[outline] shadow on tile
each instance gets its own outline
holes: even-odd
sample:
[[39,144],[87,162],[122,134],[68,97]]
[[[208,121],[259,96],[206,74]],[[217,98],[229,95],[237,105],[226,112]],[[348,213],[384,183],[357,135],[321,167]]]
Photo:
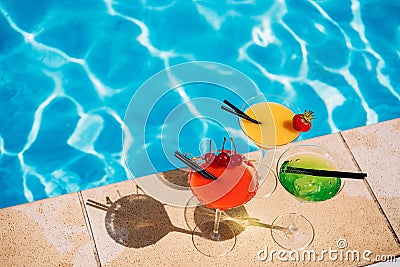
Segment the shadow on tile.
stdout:
[[113,202],[108,199],[108,206],[88,199],[87,205],[93,207],[106,211],[105,220],[105,228],[112,239],[116,242],[124,246],[134,248],[142,248],[154,244],[169,233],[174,231],[191,234],[191,231],[173,226],[171,221],[162,203],[149,196],[141,194],[132,194],[121,198]]
[[[169,217],[164,204],[149,196],[144,194],[137,193],[122,197],[113,202],[108,196],[106,199],[106,204],[104,204],[88,199],[86,203],[90,207],[99,209],[105,211],[105,227],[110,237],[117,243],[129,248],[143,248],[154,244],[166,236],[169,232],[178,232],[192,235],[194,227],[204,221],[213,221],[215,210],[207,208],[203,206],[189,206],[185,207],[185,219],[189,229],[180,228],[173,225]],[[249,225],[265,227],[266,224],[259,223],[257,219],[249,217],[245,207],[242,206],[237,208],[224,211],[222,218],[229,227],[233,230],[235,235],[238,235],[246,229]],[[193,234],[201,236],[201,227],[199,232]],[[234,235],[226,237],[234,239]]]
[[175,169],[177,170],[168,171],[160,173],[159,176],[161,177],[168,182],[173,184],[179,186],[186,188],[189,188],[188,177],[188,171],[186,170],[187,171],[180,169]]
[[[271,225],[263,222],[258,218],[250,217],[244,205],[239,207],[223,211],[221,219],[232,229],[236,236],[246,230],[246,228],[250,226],[255,227],[271,228]],[[198,203],[195,197],[193,197],[185,208],[185,221],[189,229],[192,230],[196,228],[196,225],[200,225],[203,221],[213,221],[215,214],[215,210],[203,206]]]

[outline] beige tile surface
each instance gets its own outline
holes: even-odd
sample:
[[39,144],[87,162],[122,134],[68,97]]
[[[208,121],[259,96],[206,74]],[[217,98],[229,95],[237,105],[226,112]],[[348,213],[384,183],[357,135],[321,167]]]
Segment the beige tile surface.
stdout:
[[[271,236],[270,225],[277,216],[287,212],[295,212],[297,201],[278,184],[275,192],[267,198],[262,197],[268,191],[263,184],[255,197],[244,206],[224,213],[223,217],[237,232],[237,244],[230,254],[221,258],[211,258],[198,253],[192,244],[191,233],[196,223],[206,218],[213,219],[213,211],[202,207],[186,207],[163,204],[158,196],[143,192],[136,184],[153,186],[171,183],[175,185],[174,190],[162,192],[175,202],[186,196],[185,201],[196,201],[192,197],[181,193],[187,191],[187,175],[183,169],[140,178],[142,182],[133,180],[0,210],[0,266],[153,266],[157,265],[176,266],[266,266],[274,264],[281,266],[345,266],[366,265],[378,261],[377,256],[395,255],[400,257],[400,248],[388,223],[398,232],[399,218],[398,206],[399,152],[399,119],[381,124],[307,140],[300,142],[321,145],[334,152],[343,164],[342,168],[348,171],[358,171],[358,164],[368,175],[368,182],[347,179],[345,186],[338,196],[325,202],[304,204],[299,212],[313,224],[316,237],[306,251],[316,253],[318,260],[290,261],[289,254],[295,258],[296,253],[279,248]],[[360,259],[356,261],[345,260],[348,252],[359,253]],[[262,262],[256,255],[266,248],[269,257]],[[276,158],[288,147],[282,147],[271,158]],[[323,250],[332,251],[331,255],[325,254],[323,260],[319,261]],[[347,244],[345,248],[339,250],[337,241]],[[368,252],[369,261],[361,257],[364,252]],[[283,257],[287,262],[278,259],[279,251]],[[379,206],[370,191],[379,199]],[[271,171],[269,177],[274,177]]]
[[80,202],[77,193],[75,193],[13,207],[0,210],[0,266],[80,266],[85,267],[98,266],[94,256],[94,246],[89,236]]
[[400,239],[400,137],[400,119],[396,119],[377,124],[346,131],[342,133],[344,139],[354,156],[362,171],[368,173],[367,180],[373,191],[396,234]]
[[[275,218],[285,212],[294,212],[297,202],[279,185],[274,193],[267,198],[258,196],[241,208],[229,212],[223,217],[238,219],[230,222],[238,233],[236,246],[229,255],[219,258],[211,258],[198,253],[192,244],[190,232],[201,218],[212,218],[213,211],[199,207],[184,208],[166,205],[136,189],[134,180],[81,192],[82,194],[99,256],[102,266],[152,266],[156,265],[191,266],[263,266],[271,264],[271,258],[261,262],[256,255],[266,247],[271,251],[281,250],[273,241],[270,231],[270,225]],[[371,251],[370,261],[361,258],[356,262],[341,260],[333,255],[331,260],[326,254],[324,261],[280,262],[275,253],[274,264],[286,266],[290,265],[303,266],[350,266],[375,262],[376,255],[400,255],[400,249],[380,212],[363,181],[348,180],[342,192],[334,198],[325,202],[304,204],[300,212],[314,225],[315,239],[309,248],[320,256],[323,250],[336,249],[344,255],[348,250],[357,251],[361,254],[365,251]],[[344,163],[347,171],[356,171],[357,167],[339,134],[335,134],[302,142],[323,145],[337,153]],[[175,177],[180,185],[184,185],[182,171],[175,171],[162,177]],[[340,251],[337,246],[337,241],[345,239],[347,246]],[[147,179],[156,183],[156,175],[138,179]],[[97,204],[98,208],[87,205],[89,202]],[[281,148],[276,156],[285,149]],[[286,260],[290,251],[286,251]],[[105,197],[109,198],[109,204]]]
[[[317,252],[330,247],[337,249],[336,242],[341,239],[345,239],[347,243],[347,248],[341,251],[345,252],[348,250],[357,250],[360,252],[367,250],[373,251],[373,255],[385,255],[390,254],[399,255],[400,249],[387,226],[385,221],[374,202],[363,181],[346,179],[344,188],[340,194],[334,198],[325,202],[315,203],[307,203],[301,208],[300,212],[313,224],[315,232],[315,238],[309,249],[313,249]],[[299,142],[302,143],[320,145],[335,153],[342,162],[344,170],[351,171],[357,171],[357,167],[353,161],[352,157],[348,150],[342,141],[339,134],[334,134]],[[286,210],[293,212],[295,211],[295,202],[279,185],[276,192],[267,200],[273,207],[265,214],[273,218],[277,216],[276,212],[281,213]],[[353,266],[353,263],[328,260],[325,262],[327,266],[339,264],[346,266]],[[287,147],[278,150],[277,157]],[[360,263],[367,264],[368,262],[360,259]]]

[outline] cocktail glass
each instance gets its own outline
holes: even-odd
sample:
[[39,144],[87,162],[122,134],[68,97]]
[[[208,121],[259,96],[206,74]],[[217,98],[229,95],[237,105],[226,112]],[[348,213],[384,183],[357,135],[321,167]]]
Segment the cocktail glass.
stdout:
[[271,233],[274,240],[277,244],[286,249],[293,250],[298,250],[306,248],[313,240],[314,236],[314,230],[312,224],[304,217],[299,214],[299,207],[306,202],[315,202],[324,201],[332,198],[338,194],[342,189],[344,185],[344,180],[337,177],[325,177],[286,172],[285,170],[289,167],[328,170],[335,170],[340,167],[339,161],[330,152],[323,148],[315,145],[299,145],[287,149],[279,158],[277,164],[277,171],[280,184],[291,194],[299,200],[296,213],[283,214],[275,219],[272,224]]
[[[215,213],[214,220],[205,220],[196,225],[192,235],[192,241],[197,250],[203,254],[212,257],[223,256],[229,253],[234,247],[236,243],[236,236],[235,232],[221,217],[223,211],[241,206],[253,198],[257,191],[258,187],[258,175],[256,170],[252,163],[243,156],[242,163],[236,167],[229,163],[227,167],[218,166],[215,164],[210,164],[204,161],[204,156],[194,159],[204,169],[218,178],[217,180],[207,179],[200,174],[191,170],[188,177],[190,187],[193,193],[203,206],[208,208],[215,209]],[[229,150],[224,150],[225,153],[233,153]]]
[[273,95],[257,95],[245,101],[240,109],[252,118],[262,123],[260,124],[255,124],[239,117],[239,123],[242,130],[248,137],[255,144],[261,149],[262,155],[262,159],[258,167],[261,178],[260,185],[262,184],[263,193],[265,197],[271,194],[275,189],[277,185],[276,175],[271,175],[271,168],[274,157],[275,148],[289,143],[299,138],[300,132],[294,129],[292,124],[292,120],[296,113],[300,113],[300,109],[296,105],[285,98]]

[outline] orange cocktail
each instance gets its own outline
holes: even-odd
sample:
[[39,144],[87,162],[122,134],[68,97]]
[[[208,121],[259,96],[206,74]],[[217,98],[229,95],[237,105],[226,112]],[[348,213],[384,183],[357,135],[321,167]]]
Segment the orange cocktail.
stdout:
[[280,103],[272,102],[259,102],[251,105],[244,110],[245,113],[251,117],[261,122],[261,124],[255,124],[243,119],[240,119],[240,125],[245,134],[258,146],[262,148],[271,148],[289,143],[295,140],[299,136],[300,132],[294,129],[292,121],[294,116],[298,111],[290,108]]

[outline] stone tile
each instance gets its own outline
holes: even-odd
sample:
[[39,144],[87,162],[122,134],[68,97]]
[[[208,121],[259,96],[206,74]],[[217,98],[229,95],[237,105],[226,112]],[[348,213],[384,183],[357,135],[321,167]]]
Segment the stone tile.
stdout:
[[356,160],[362,171],[368,173],[367,179],[370,186],[373,191],[396,234],[400,239],[400,146],[400,119],[396,119],[377,124],[346,131],[342,133],[344,139],[348,146],[351,150]]
[[[271,259],[261,262],[256,255],[267,246],[269,250],[281,250],[271,237],[270,226],[273,220],[283,213],[295,211],[297,201],[279,185],[274,193],[266,198],[259,195],[242,207],[224,213],[223,219],[228,219],[238,234],[237,243],[233,251],[224,257],[212,258],[200,254],[194,247],[191,240],[191,231],[200,218],[213,218],[213,211],[199,207],[184,207],[167,205],[137,189],[134,180],[81,192],[84,201],[100,261],[103,266],[130,266],[134,265],[149,266],[160,265],[189,266],[265,266]],[[319,203],[307,203],[299,211],[314,225],[315,239],[308,249],[314,251],[320,256],[323,250],[337,249],[339,254],[351,250],[356,250],[361,254],[367,250],[371,251],[371,262],[361,258],[357,262],[341,260],[331,260],[326,254],[324,261],[307,261],[293,262],[289,265],[308,266],[353,266],[357,264],[368,264],[374,262],[375,255],[400,255],[400,249],[380,212],[363,181],[348,180],[340,194],[331,200]],[[308,140],[301,142],[322,145],[335,152],[344,164],[343,168],[349,171],[358,170],[339,133]],[[164,179],[184,187],[185,173],[179,170],[161,174]],[[149,184],[160,182],[159,176],[153,175],[142,178]],[[342,239],[346,240],[347,247],[339,251],[336,243]],[[288,266],[288,262],[280,262],[275,253],[274,264]],[[283,147],[278,149],[275,158],[287,148]],[[89,202],[98,203],[96,208],[88,205]],[[287,259],[289,251],[285,251]],[[109,204],[105,197],[109,198]]]
[[97,266],[97,262],[94,255],[94,245],[90,238],[84,217],[82,208],[77,193],[75,193],[4,209],[0,210],[0,266],[80,266],[84,267]]
[[[346,179],[344,188],[337,196],[329,200],[323,202],[309,203],[304,204],[300,209],[300,213],[305,217],[314,225],[315,237],[312,243],[308,249],[318,252],[330,248],[339,250],[337,246],[337,242],[342,239],[346,239],[347,247],[340,251],[356,250],[361,253],[367,250],[372,250],[371,261],[367,261],[360,258],[359,264],[368,264],[375,261],[374,257],[378,255],[400,255],[400,248],[394,238],[377,206],[369,192],[367,187],[364,181]],[[350,171],[357,171],[357,167],[348,149],[339,134],[334,134],[294,143],[278,149],[275,154],[275,158],[279,157],[288,147],[300,144],[313,144],[323,146],[336,154],[342,165],[343,170]],[[277,189],[270,197],[265,200],[266,207],[260,217],[267,221],[271,221],[282,213],[291,212],[295,212],[297,203],[283,188],[279,183]],[[324,262],[317,262],[297,263],[300,265],[314,265],[318,266],[323,265],[330,266],[334,265],[347,266],[354,266],[354,262],[342,261],[333,261],[326,257]],[[260,205],[255,202],[250,202],[247,207],[251,204],[256,205],[255,212],[260,212]],[[280,249],[275,246],[266,244],[273,249]],[[269,244],[273,244],[270,240]]]
[[[271,237],[270,226],[273,220],[283,213],[295,211],[297,201],[278,184],[276,191],[267,198],[263,197],[265,191],[262,185],[255,198],[242,207],[224,213],[223,219],[228,220],[238,234],[236,246],[230,254],[221,258],[209,258],[196,251],[191,240],[191,231],[200,218],[213,218],[213,211],[199,207],[187,207],[167,205],[138,189],[134,180],[124,182],[63,196],[0,210],[0,234],[2,242],[0,246],[0,266],[97,266],[96,254],[102,266],[130,266],[134,265],[149,266],[157,265],[192,266],[226,265],[239,266],[264,266],[269,264],[271,257],[264,262],[258,259],[257,254],[267,246],[269,253],[281,250]],[[342,253],[343,259],[332,260],[326,253],[323,261],[311,261],[283,262],[279,260],[276,252],[273,257],[274,263],[280,266],[294,265],[299,266],[353,266],[357,264],[364,265],[374,262],[377,255],[400,255],[400,249],[367,187],[363,181],[347,180],[344,188],[340,194],[331,200],[319,203],[307,203],[301,207],[300,213],[314,225],[315,237],[308,250],[316,252],[319,257],[323,250],[338,250],[337,258]],[[321,145],[335,152],[347,171],[357,171],[357,164],[338,133],[292,144],[278,149],[271,157],[276,159],[287,147],[301,143],[309,143]],[[158,185],[167,181],[177,186],[177,190],[187,190],[185,170],[176,170],[171,172],[139,178],[139,185]],[[345,260],[347,251],[360,253],[360,260],[355,262]],[[369,182],[381,174],[376,168],[367,169]],[[364,172],[363,166],[357,155],[362,154],[361,147],[352,151]],[[85,219],[90,227],[96,249],[91,241],[85,223]],[[361,254],[365,251],[371,251],[370,261],[363,259]],[[346,240],[346,248],[339,250],[336,242]],[[384,188],[376,187],[373,192],[386,192]],[[83,212],[78,195],[82,195],[84,206]],[[363,145],[367,147],[374,143],[367,139]],[[284,251],[284,258],[290,261],[288,251]],[[180,194],[175,194],[171,199],[180,200]],[[391,127],[383,126],[385,130],[391,131]],[[342,136],[347,137],[352,135],[346,132]],[[391,154],[381,153],[385,156],[390,158]],[[353,150],[353,146],[348,142],[349,147]],[[270,167],[274,171],[274,164]]]
[[400,257],[395,257],[397,258],[391,258],[381,262],[375,263],[368,266],[372,267],[386,267],[399,266],[400,264]]

